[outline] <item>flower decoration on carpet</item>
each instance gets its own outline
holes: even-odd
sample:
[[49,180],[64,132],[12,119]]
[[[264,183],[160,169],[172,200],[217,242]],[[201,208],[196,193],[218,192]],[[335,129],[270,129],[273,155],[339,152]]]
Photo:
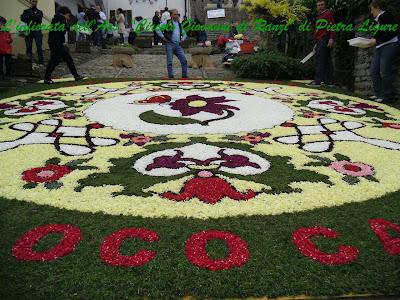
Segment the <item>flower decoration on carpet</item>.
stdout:
[[[161,197],[176,201],[186,201],[196,197],[202,201],[209,204],[215,204],[224,197],[228,197],[234,200],[248,200],[255,197],[258,194],[252,190],[242,193],[238,191],[228,182],[223,178],[217,176],[216,174],[221,170],[228,173],[241,173],[250,175],[265,172],[269,167],[269,162],[253,154],[237,150],[225,149],[203,144],[196,144],[173,150],[173,152],[168,150],[146,156],[138,160],[134,166],[138,171],[147,175],[158,176],[167,176],[181,174],[194,170],[195,177],[190,179],[184,184],[183,191],[177,194],[170,192],[163,193]],[[201,155],[195,154],[197,152],[203,153]]]
[[122,134],[119,136],[123,139],[127,139],[128,141],[122,145],[125,146],[130,146],[132,145],[143,146],[151,142],[165,142],[169,141],[169,138],[165,135],[161,135],[153,137],[138,133],[130,133],[126,134]]
[[357,260],[358,258],[359,252],[358,248],[350,246],[339,245],[338,249],[338,253],[331,254],[322,252],[310,239],[314,237],[337,238],[340,234],[329,228],[317,226],[313,227],[305,228],[300,228],[294,233],[292,237],[292,241],[294,244],[303,255],[312,259],[322,264],[327,265],[341,265],[348,264]]
[[[252,149],[253,145],[245,143],[212,143],[203,138],[191,138],[191,144],[161,143],[150,143],[143,146],[145,151],[135,154],[131,157],[110,159],[111,166],[105,173],[94,173],[85,178],[78,181],[79,185],[74,189],[78,192],[88,186],[118,185],[123,188],[111,194],[115,196],[121,195],[151,197],[156,193],[162,198],[179,202],[197,199],[206,204],[216,204],[224,198],[244,202],[254,198],[260,193],[272,194],[301,192],[301,189],[291,187],[292,182],[323,182],[330,185],[329,177],[313,171],[302,169],[297,169],[290,162],[290,157],[270,156]],[[285,172],[293,176],[276,179],[276,172]],[[159,188],[152,189],[159,184]]]
[[202,122],[202,125],[208,125],[209,123],[214,121],[227,119],[235,115],[232,110],[239,110],[239,108],[229,105],[224,103],[236,101],[234,100],[228,100],[225,96],[213,97],[208,98],[196,95],[187,96],[187,97],[184,99],[180,99],[175,101],[170,104],[171,109],[180,111],[183,116],[190,116],[195,115],[201,112],[204,112],[219,115],[224,115],[225,112],[227,114],[221,118],[214,119]]
[[51,97],[59,97],[64,96],[67,94],[60,92],[47,92],[43,93],[44,96]]
[[325,166],[330,168],[344,175],[343,180],[349,184],[353,185],[360,182],[360,178],[364,178],[370,181],[379,182],[374,176],[375,175],[375,171],[373,167],[364,163],[358,162],[352,162],[349,157],[339,154],[335,154],[334,157],[338,160],[332,161],[331,159],[314,155],[308,155],[309,158],[316,160],[316,162],[311,162],[304,165],[307,166],[311,166],[315,167],[320,166]]
[[[186,256],[191,263],[199,267],[213,271],[226,270],[235,267],[241,267],[246,264],[250,257],[250,253],[246,241],[241,239],[240,237],[228,231],[208,230],[209,231],[204,231],[194,234],[186,241],[185,248]],[[208,242],[215,239],[222,240],[227,244],[229,251],[229,255],[224,259],[215,260],[210,258],[206,251],[206,247]]]
[[233,141],[237,142],[242,141],[247,142],[253,145],[262,144],[272,144],[268,141],[266,141],[266,138],[270,137],[272,135],[268,132],[263,132],[265,133],[259,132],[254,132],[244,135],[240,136],[236,135],[228,135],[224,137],[229,141]]
[[6,110],[14,108],[15,108],[19,105],[14,104],[4,103],[0,103],[0,110]]
[[64,165],[60,165],[60,158],[52,158],[46,162],[44,167],[39,167],[30,169],[23,172],[22,179],[27,183],[22,187],[26,189],[31,189],[37,187],[39,183],[44,183],[44,187],[48,189],[58,189],[62,187],[63,183],[58,180],[62,178],[75,170],[84,170],[97,169],[97,167],[87,166],[82,166],[82,164],[89,162],[92,158],[86,159],[80,159],[69,162]]
[[182,81],[170,82],[161,82],[154,85],[159,86],[163,88],[178,89],[186,90],[197,89],[207,89],[218,85],[221,83],[211,82],[200,82],[196,81],[180,80]]
[[79,100],[82,102],[96,102],[96,101],[104,99],[104,97],[94,96],[83,96],[85,97],[81,97]]
[[78,116],[77,111],[65,111],[67,112],[57,113],[59,114],[54,114],[53,117],[58,118],[64,119],[67,120],[71,120],[76,119],[79,115]]
[[59,111],[67,107],[68,107],[64,102],[59,100],[53,99],[43,99],[39,97],[33,97],[30,99],[39,99],[41,100],[27,101],[22,101],[20,106],[9,107],[11,106],[7,105],[5,107],[6,110],[1,113],[7,117],[12,116],[10,117],[16,116],[16,117],[28,115],[44,113],[52,111]]
[[[67,224],[49,224],[37,227],[25,233],[14,245],[12,249],[12,254],[16,259],[24,261],[52,261],[73,252],[75,248],[82,238],[81,230],[75,226]],[[50,233],[54,233],[63,234],[63,239],[58,244],[49,250],[40,252],[34,250],[35,246],[39,241]]]
[[326,115],[325,113],[318,113],[313,111],[307,110],[302,110],[304,109],[300,110],[301,114],[300,112],[300,117],[306,118],[309,119],[322,117]]

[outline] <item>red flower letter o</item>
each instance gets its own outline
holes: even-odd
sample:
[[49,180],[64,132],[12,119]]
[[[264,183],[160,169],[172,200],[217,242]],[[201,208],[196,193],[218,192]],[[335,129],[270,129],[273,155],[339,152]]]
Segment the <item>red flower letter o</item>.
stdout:
[[[215,230],[209,230],[194,234],[186,241],[186,255],[189,261],[196,266],[214,271],[230,269],[230,268],[242,266],[249,260],[249,252],[247,247],[247,243],[238,236],[233,233]],[[220,260],[212,260],[208,255],[206,251],[206,243],[212,239],[219,239],[225,241],[229,248],[229,255],[227,258]]]
[[340,235],[332,229],[323,227],[315,226],[316,227],[305,228],[301,228],[296,231],[293,235],[292,239],[293,243],[297,246],[298,250],[304,255],[323,264],[332,265],[340,265],[347,264],[357,259],[359,251],[357,248],[350,246],[346,246],[340,245],[338,253],[332,254],[323,253],[312,243],[311,238],[315,236],[321,236],[329,238],[336,238]]
[[159,240],[159,237],[157,233],[144,228],[128,228],[115,232],[106,238],[103,242],[100,248],[100,257],[103,262],[110,265],[117,266],[131,267],[134,266],[143,266],[154,258],[158,254],[154,251],[148,250],[141,250],[134,255],[128,256],[121,255],[120,251],[120,247],[123,241],[127,238],[137,238],[150,243]]
[[[12,249],[13,254],[18,260],[33,261],[51,261],[68,254],[74,250],[76,245],[79,243],[82,237],[80,229],[74,226],[66,224],[50,224],[38,227],[26,233],[17,241]],[[37,252],[32,249],[43,237],[50,233],[62,233],[64,236],[63,240],[51,249],[44,252]]]
[[400,254],[400,238],[391,237],[387,232],[386,229],[391,229],[399,233],[400,233],[400,225],[390,222],[384,219],[370,219],[369,222],[371,228],[378,237],[383,245],[386,252],[392,255]]

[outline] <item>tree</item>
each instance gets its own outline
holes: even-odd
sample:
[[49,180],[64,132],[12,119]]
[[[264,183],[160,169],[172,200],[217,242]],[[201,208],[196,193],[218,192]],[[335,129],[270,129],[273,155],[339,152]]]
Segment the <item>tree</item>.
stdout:
[[244,0],[242,4],[242,8],[251,16],[256,17],[261,17],[266,19],[274,23],[284,23],[282,22],[291,23],[304,19],[309,9],[303,4],[301,0]]

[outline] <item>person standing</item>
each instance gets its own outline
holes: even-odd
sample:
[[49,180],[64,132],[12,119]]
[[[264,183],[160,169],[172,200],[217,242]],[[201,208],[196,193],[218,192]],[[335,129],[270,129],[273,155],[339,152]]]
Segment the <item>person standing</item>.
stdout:
[[[26,54],[31,60],[33,55],[32,52],[33,40],[35,40],[37,50],[38,58],[38,63],[43,66],[44,62],[43,51],[42,46],[43,36],[41,30],[35,30],[37,31],[32,31],[27,35],[25,36],[26,50]],[[21,21],[26,23],[29,27],[42,24],[43,12],[37,8],[38,0],[30,0],[31,7],[25,10],[21,16]]]
[[7,77],[11,76],[11,66],[12,44],[12,39],[11,34],[7,31],[3,31],[3,26],[5,26],[7,22],[6,19],[0,16],[0,78],[4,78],[3,67],[3,59],[4,61],[6,70],[5,72],[5,76]]
[[89,23],[91,27],[92,31],[91,38],[94,45],[97,46],[99,45],[98,34],[98,30],[97,32],[98,26],[98,19],[100,19],[99,13],[96,10],[94,5],[91,5],[89,9],[86,11],[85,18]]
[[65,34],[68,29],[67,21],[70,17],[71,13],[70,9],[66,7],[60,7],[52,20],[51,24],[59,24],[64,26],[65,30],[53,31],[49,32],[48,42],[51,54],[50,60],[46,68],[44,83],[47,84],[51,84],[55,83],[51,79],[51,75],[54,70],[61,60],[65,61],[70,71],[77,81],[83,80],[84,77],[78,74],[73,60],[68,51],[64,45],[65,39]]
[[[393,84],[394,78],[393,65],[400,52],[400,41],[396,31],[378,31],[371,40],[369,46],[372,47],[376,47],[370,70],[371,79],[372,79],[375,97],[371,97],[378,102],[391,103],[395,102],[396,92]],[[373,0],[371,3],[371,13],[379,25],[390,24],[396,24],[394,17],[388,12],[384,10],[384,3],[380,0]]]
[[168,9],[168,7],[165,7],[164,11],[161,16],[161,23],[165,23],[167,20],[171,19],[171,14]]
[[119,30],[118,32],[120,36],[120,43],[123,44],[125,40],[124,38],[125,30],[125,17],[121,8],[118,8],[117,11],[116,22],[117,20]]
[[105,14],[101,9],[101,7],[100,5],[96,5],[96,12],[97,12],[99,17],[97,20],[97,24],[101,26],[98,28],[97,29],[97,41],[102,45],[103,45],[104,39],[104,35],[103,26],[102,26],[107,19],[106,15]]
[[171,12],[171,19],[165,22],[161,23],[161,27],[166,29],[162,32],[159,30],[156,31],[159,36],[165,43],[167,58],[167,66],[168,76],[170,79],[174,78],[173,71],[173,55],[177,56],[177,57],[181,64],[182,74],[182,79],[187,79],[188,75],[188,69],[187,60],[184,52],[181,46],[182,43],[187,37],[186,33],[182,27],[182,25],[179,21],[179,15],[177,9],[173,9]]
[[[153,26],[154,29],[156,29],[158,25],[159,26],[161,22],[160,18],[160,14],[159,11],[155,11],[155,15],[154,15],[152,20]],[[160,39],[157,33],[156,34],[156,30],[154,30],[154,45],[158,45]]]
[[[77,20],[77,24],[81,26],[83,26],[85,23],[85,14],[84,10],[80,5],[78,8],[78,12],[76,16]],[[77,34],[78,35],[77,38],[78,41],[84,41],[86,39],[85,34],[78,31]]]
[[[314,38],[316,42],[315,50],[316,52],[316,67],[315,76],[313,81],[306,85],[313,87],[320,87],[322,83],[328,86],[334,87],[333,76],[334,72],[332,60],[331,55],[331,51],[335,44],[336,35],[335,31],[329,31],[325,29],[320,29],[316,28],[314,32]],[[331,12],[327,9],[326,0],[317,0],[317,10],[318,14],[316,22],[317,26],[321,21],[318,20],[326,20],[330,24],[335,24],[335,21]]]

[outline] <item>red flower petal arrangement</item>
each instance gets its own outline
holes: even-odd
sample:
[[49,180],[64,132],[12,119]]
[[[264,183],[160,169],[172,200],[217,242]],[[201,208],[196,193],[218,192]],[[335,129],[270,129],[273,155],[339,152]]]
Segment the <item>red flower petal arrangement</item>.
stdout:
[[[51,261],[68,254],[74,251],[75,248],[82,238],[81,232],[79,228],[68,224],[49,224],[37,227],[25,233],[14,245],[12,249],[13,256],[19,260],[28,261]],[[43,237],[50,233],[60,233],[64,235],[62,241],[60,242],[50,250],[39,252],[32,249]]]
[[[231,268],[244,266],[247,262],[250,256],[246,241],[241,239],[240,237],[228,231],[208,230],[209,231],[204,231],[194,234],[186,241],[185,248],[185,252],[188,259],[191,263],[199,267],[213,271],[226,270]],[[225,241],[227,243],[229,250],[229,254],[226,258],[218,260],[214,260],[209,257],[206,251],[206,244],[213,239],[217,239]]]
[[46,166],[34,168],[24,171],[22,174],[22,179],[28,183],[23,186],[26,189],[31,189],[36,187],[40,183],[44,183],[45,188],[50,189],[58,189],[63,186],[64,183],[57,181],[73,171],[79,169],[83,170],[92,169],[97,169],[96,167],[86,166],[81,166],[81,164],[85,163],[91,160],[91,158],[87,159],[80,159],[66,163],[65,165],[60,165],[60,158],[52,158],[46,162]]

